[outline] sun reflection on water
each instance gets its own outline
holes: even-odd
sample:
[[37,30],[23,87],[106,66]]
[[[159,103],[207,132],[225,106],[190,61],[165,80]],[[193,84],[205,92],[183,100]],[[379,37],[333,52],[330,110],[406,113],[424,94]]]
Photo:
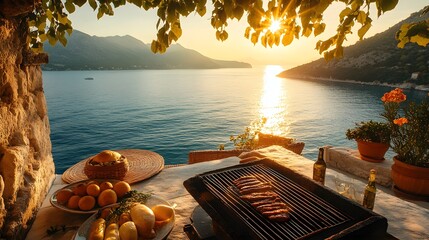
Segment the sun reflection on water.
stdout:
[[259,109],[260,118],[266,118],[266,123],[260,132],[271,134],[283,136],[287,136],[289,133],[289,124],[287,120],[288,112],[287,97],[288,99],[287,92],[284,86],[284,79],[275,76],[284,70],[282,67],[277,65],[267,65],[265,69],[263,78],[264,84],[260,102],[260,111]]

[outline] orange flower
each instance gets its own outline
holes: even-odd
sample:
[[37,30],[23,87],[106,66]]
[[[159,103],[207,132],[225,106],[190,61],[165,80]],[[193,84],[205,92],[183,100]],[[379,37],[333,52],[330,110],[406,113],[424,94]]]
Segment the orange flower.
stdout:
[[404,94],[403,93],[402,89],[398,88],[395,89],[387,93],[385,93],[381,99],[384,102],[393,102],[398,103],[402,102],[406,100],[406,95]]
[[399,126],[403,126],[401,125],[408,123],[408,119],[403,117],[401,118],[400,118],[393,120],[393,123]]

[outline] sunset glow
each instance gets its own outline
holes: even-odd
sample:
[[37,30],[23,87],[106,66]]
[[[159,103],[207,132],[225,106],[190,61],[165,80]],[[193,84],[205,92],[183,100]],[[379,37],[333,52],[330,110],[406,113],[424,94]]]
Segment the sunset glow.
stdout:
[[271,32],[275,32],[281,28],[281,22],[278,20],[272,20],[271,24],[269,28],[269,29]]
[[283,71],[283,67],[276,65],[268,65],[265,69],[265,73],[263,79],[264,83],[263,87],[263,91],[260,102],[260,116],[267,119],[266,123],[262,129],[262,132],[265,133],[279,135],[286,135],[289,131],[289,127],[286,122],[285,116],[287,115],[287,105],[283,105],[284,99],[288,96],[284,96],[283,87],[283,83],[284,79],[276,77],[276,75]]

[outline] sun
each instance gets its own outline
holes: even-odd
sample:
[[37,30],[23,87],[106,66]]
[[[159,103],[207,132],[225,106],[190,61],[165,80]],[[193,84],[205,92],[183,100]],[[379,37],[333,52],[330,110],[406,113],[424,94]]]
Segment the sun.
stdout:
[[278,20],[273,20],[272,19],[271,24],[269,28],[270,31],[274,33],[275,32],[281,28],[281,22]]

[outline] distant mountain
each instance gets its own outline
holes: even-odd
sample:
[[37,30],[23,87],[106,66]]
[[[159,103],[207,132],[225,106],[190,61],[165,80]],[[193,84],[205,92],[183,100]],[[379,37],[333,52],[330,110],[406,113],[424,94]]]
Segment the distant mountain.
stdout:
[[327,62],[323,59],[317,60],[285,71],[279,74],[280,77],[301,78],[330,78],[342,80],[350,80],[366,82],[377,82],[393,84],[400,84],[405,82],[414,83],[418,85],[429,84],[429,47],[424,48],[414,44],[407,44],[405,48],[401,49],[397,48],[397,42],[395,39],[395,34],[403,23],[425,19],[427,16],[420,17],[420,13],[414,13],[408,18],[404,20],[385,31],[367,39],[360,41],[355,44],[344,49],[344,59]]
[[178,44],[171,45],[165,54],[153,54],[150,49],[150,45],[128,35],[124,36],[101,37],[91,36],[75,29],[69,39],[66,48],[59,44],[52,46],[45,44],[45,50],[49,55],[49,63],[42,66],[42,70],[97,70],[120,69],[205,69],[228,68],[251,68],[251,64],[235,61],[225,61],[212,59],[201,54],[194,50],[187,49]]

